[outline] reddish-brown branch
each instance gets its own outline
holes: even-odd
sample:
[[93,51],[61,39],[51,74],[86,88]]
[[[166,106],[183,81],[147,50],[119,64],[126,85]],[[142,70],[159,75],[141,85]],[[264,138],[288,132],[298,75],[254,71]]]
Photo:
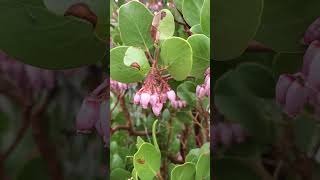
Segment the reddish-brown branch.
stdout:
[[57,155],[55,147],[50,141],[47,132],[44,127],[45,127],[45,118],[43,118],[44,114],[45,111],[48,105],[51,101],[55,94],[55,91],[52,91],[44,100],[44,101],[34,108],[34,111],[33,111],[31,116],[32,134],[39,151],[43,158],[46,160],[48,169],[50,174],[53,179],[62,180],[64,179]]
[[16,136],[13,142],[0,158],[0,161],[3,161],[8,158],[8,157],[14,150],[18,144],[19,144],[23,137],[26,131],[29,127],[30,126],[30,122],[31,106],[27,106],[23,111],[22,118],[22,125],[18,131]]
[[274,51],[270,48],[266,46],[259,42],[255,41],[250,41],[248,45],[247,51],[251,51],[264,52],[272,52]]
[[112,113],[115,109],[117,106],[119,102],[119,100],[121,96],[120,93],[117,97],[117,100],[113,108],[111,109],[110,114],[112,114]]

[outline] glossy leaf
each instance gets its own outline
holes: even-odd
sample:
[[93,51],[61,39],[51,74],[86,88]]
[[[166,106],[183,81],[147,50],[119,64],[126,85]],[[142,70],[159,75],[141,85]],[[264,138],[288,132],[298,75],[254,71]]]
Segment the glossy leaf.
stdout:
[[151,35],[150,33],[150,29],[153,17],[152,13],[141,3],[138,1],[131,1],[127,3],[122,5],[119,9],[119,20],[118,18],[120,31],[122,41],[123,41],[124,45],[139,47],[143,48],[144,49],[151,47],[152,43]]
[[141,49],[133,47],[129,47],[125,53],[125,55],[123,61],[123,62],[126,66],[134,68],[137,70],[139,70],[139,72],[142,76],[146,76],[150,69],[150,65],[147,58],[146,57],[145,53]]
[[124,61],[125,55],[129,47],[127,46],[119,46],[110,50],[110,72],[111,78],[120,82],[126,83],[137,82],[143,80],[145,76],[145,72],[141,68],[140,70],[136,68],[129,66],[125,66]]
[[210,24],[211,20],[210,11],[210,0],[204,0],[204,2],[201,10],[200,19],[201,28],[205,35],[208,35],[206,36],[210,37]]
[[283,1],[271,0],[264,1],[264,6],[263,15],[261,21],[261,25],[255,39],[269,47],[278,52],[300,52],[305,51],[301,41],[305,32],[310,24],[319,16],[318,7],[320,7],[320,1],[316,0],[309,0],[308,3],[301,1],[296,0],[292,1],[287,0]]
[[185,40],[181,38],[175,37],[171,37],[173,38],[166,39],[163,43],[161,47],[161,51],[160,56],[165,66],[168,66],[168,70],[170,74],[174,79],[179,81],[183,80],[188,76],[191,71],[192,67],[192,49],[189,43]]
[[190,27],[191,26],[201,23],[200,22],[200,14],[201,10],[204,0],[184,0],[183,2],[182,9],[182,13],[184,18]]
[[131,173],[123,169],[119,168],[112,170],[110,176],[110,180],[126,180],[130,178],[131,178]]
[[174,18],[171,12],[167,9],[164,9],[159,12],[167,14],[165,16],[162,20],[161,19],[159,25],[158,30],[160,34],[160,35],[159,39],[162,40],[166,39],[174,35],[175,27]]
[[147,180],[151,179],[156,176],[157,172],[160,170],[161,156],[160,151],[157,150],[152,144],[148,143],[143,143],[140,147],[138,151],[134,154],[133,162],[135,170],[137,171],[138,175],[141,179],[142,180]]
[[200,24],[199,24],[192,26],[190,29],[190,31],[194,34],[203,34],[203,32]]
[[210,180],[210,152],[206,152],[206,153],[201,154],[198,161],[196,165],[196,180],[202,180],[206,178],[209,178]]
[[187,162],[182,165],[178,165],[172,170],[171,175],[171,180],[194,180],[195,176],[195,170],[196,172],[195,165],[193,163]]
[[[100,41],[95,35],[92,24],[88,22],[72,17],[57,16],[55,13],[49,12],[43,4],[39,3],[36,5],[30,5],[29,1],[24,1],[13,0],[9,1],[2,1],[0,5],[0,22],[2,27],[7,27],[0,29],[0,49],[16,59],[24,63],[33,65],[39,67],[50,69],[64,69],[94,64],[103,58],[105,54],[106,42]],[[38,0],[32,3],[41,2]],[[11,17],[9,22],[7,17]]]
[[196,86],[193,82],[189,81],[185,81],[177,87],[177,93],[178,97],[179,97],[187,102],[188,105],[195,105],[197,99],[196,98],[195,92],[196,90]]
[[93,13],[97,16],[97,20],[95,30],[96,33],[99,38],[105,41],[108,39],[108,35],[106,30],[108,27],[108,15],[107,10],[108,6],[108,2],[104,0],[94,0],[96,1],[88,0],[43,0],[43,2],[48,9],[53,12],[61,16],[65,14],[69,7],[76,4],[82,3],[86,4]]
[[228,60],[240,56],[244,52],[248,45],[249,41],[253,39],[260,24],[260,19],[262,14],[263,6],[263,0],[245,0],[241,1],[235,0],[214,0],[213,3],[213,23],[214,25],[212,30],[214,35],[213,56],[215,60]]
[[191,46],[192,47],[193,57],[192,69],[190,75],[198,78],[203,77],[203,75],[206,69],[209,67],[210,63],[210,39],[206,36],[202,34],[196,34],[191,36],[187,39],[187,40]]

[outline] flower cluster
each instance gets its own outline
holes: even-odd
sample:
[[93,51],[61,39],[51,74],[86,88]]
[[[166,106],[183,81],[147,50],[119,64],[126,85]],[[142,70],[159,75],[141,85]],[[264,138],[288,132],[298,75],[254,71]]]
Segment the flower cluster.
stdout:
[[157,116],[159,116],[163,107],[167,100],[169,100],[173,108],[177,109],[186,107],[188,105],[187,104],[184,100],[180,100],[176,95],[175,91],[173,91],[167,83],[161,76],[150,73],[146,79],[142,88],[136,92],[133,101],[134,104],[140,104],[143,109],[147,109],[149,105],[151,106],[153,113]]
[[145,5],[147,6],[145,7],[148,7],[151,11],[155,12],[160,11],[163,7],[163,5],[162,0],[158,0],[160,1],[149,2],[147,1]]
[[118,92],[121,93],[127,90],[129,86],[130,85],[126,84],[113,80],[110,78],[110,90],[114,92]]
[[246,132],[242,127],[241,125],[236,123],[222,122],[218,122],[218,123],[212,126],[211,129],[211,130],[213,134],[213,138],[212,136],[215,145],[221,144],[227,147],[229,147],[234,143],[239,144],[245,141],[246,137],[248,136]]
[[306,44],[310,44],[303,58],[303,64],[302,71],[295,74],[284,74],[280,76],[276,88],[276,99],[278,104],[282,105],[286,114],[291,117],[294,117],[300,113],[304,108],[307,104],[313,107],[315,117],[320,118],[320,58],[320,19],[317,19],[315,23],[310,26],[305,35],[304,40]]
[[210,96],[210,68],[208,68],[205,72],[204,74],[205,78],[204,84],[200,85],[199,84],[196,88],[196,93],[197,97],[202,98],[205,96],[211,97]]
[[9,57],[4,53],[0,51],[0,73],[1,73],[18,87],[26,92],[27,88],[29,90],[38,92],[45,89],[49,90],[53,88],[56,84],[56,76],[54,72],[49,70],[42,69],[21,63]]
[[95,90],[84,99],[76,118],[76,127],[78,132],[81,133],[88,133],[92,132],[93,128],[94,130],[95,128],[99,135],[103,137],[104,142],[107,144],[109,141],[109,131],[110,131],[108,123],[109,123],[109,116],[108,112],[109,108],[108,91],[109,80],[107,78],[102,84],[98,86]]

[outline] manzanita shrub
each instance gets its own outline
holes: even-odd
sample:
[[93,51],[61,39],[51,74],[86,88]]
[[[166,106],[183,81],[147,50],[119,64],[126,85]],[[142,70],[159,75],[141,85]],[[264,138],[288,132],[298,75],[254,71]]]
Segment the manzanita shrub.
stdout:
[[305,2],[297,0],[287,1],[265,0],[246,0],[242,1],[228,0],[214,0],[213,4],[212,17],[213,28],[211,29],[214,36],[212,64],[214,68],[213,74],[214,88],[213,122],[211,126],[211,152],[214,158],[211,166],[214,172],[212,176],[219,180],[237,179],[242,180],[259,180],[263,179],[274,180],[295,179],[315,180],[320,178],[320,151],[319,146],[320,140],[319,127],[320,53],[320,23],[319,19],[320,13],[315,10],[320,7],[320,2],[316,0]]
[[111,179],[116,180],[122,179],[149,180],[155,179],[190,180],[210,179],[210,89],[210,0],[178,0],[174,1],[148,0],[112,1],[110,3],[111,10],[110,31],[110,75],[111,95],[110,93],[111,123],[110,156]]

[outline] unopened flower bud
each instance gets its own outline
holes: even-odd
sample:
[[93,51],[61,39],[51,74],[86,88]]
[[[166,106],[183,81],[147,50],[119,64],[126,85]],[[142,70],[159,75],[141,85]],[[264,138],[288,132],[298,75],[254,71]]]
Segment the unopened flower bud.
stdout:
[[295,79],[295,77],[291,75],[287,74],[285,74],[280,76],[276,86],[276,100],[278,104],[283,105],[284,105],[286,101],[286,97],[288,89]]
[[139,104],[140,102],[140,96],[137,92],[134,97],[134,102],[133,100],[134,104]]
[[156,103],[156,104],[152,106],[153,114],[154,112],[155,116],[159,116],[163,107],[163,104],[161,103]]
[[315,90],[320,91],[320,47],[319,49],[319,53],[316,59],[314,59],[312,63],[310,65],[309,74],[307,78],[307,82],[310,87]]
[[285,102],[286,102],[284,108],[285,112],[291,117],[293,117],[295,116],[302,111],[307,101],[307,91],[304,85],[303,85],[297,80],[293,82],[288,89]]
[[307,77],[308,77],[311,66],[311,63],[313,63],[313,61],[319,61],[320,59],[320,41],[316,40],[311,43],[308,48],[304,55],[303,60],[303,65],[302,72],[306,78]]
[[150,98],[150,102],[151,106],[153,106],[157,103],[159,98],[158,96],[159,95],[155,93],[151,95]]
[[305,33],[304,38],[304,42],[305,44],[309,44],[313,41],[316,40],[320,40],[320,18],[317,18],[308,28]]
[[172,102],[176,100],[176,95],[174,91],[172,90],[171,90],[167,92],[167,96],[170,101]]
[[150,99],[150,94],[149,93],[145,93],[145,92],[141,94],[140,105],[141,103],[142,108],[146,109],[148,106]]
[[96,122],[99,118],[99,112],[100,110],[99,103],[97,100],[87,97],[89,98],[85,98],[77,115],[76,120],[76,128],[81,132],[90,132],[94,127]]

